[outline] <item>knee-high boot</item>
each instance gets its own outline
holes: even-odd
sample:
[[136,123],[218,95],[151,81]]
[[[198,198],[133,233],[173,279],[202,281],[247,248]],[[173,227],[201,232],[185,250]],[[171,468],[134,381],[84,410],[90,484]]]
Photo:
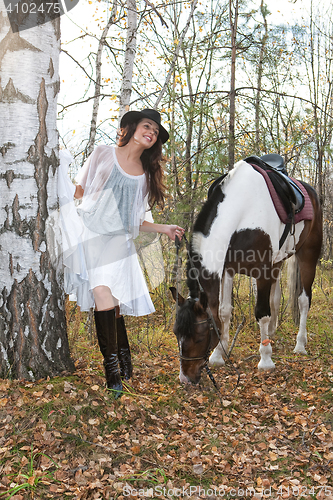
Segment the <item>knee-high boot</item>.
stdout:
[[120,371],[121,377],[128,381],[131,378],[133,370],[130,350],[125,323],[123,316],[119,316],[121,317],[116,318],[117,326],[118,348],[118,355],[120,367]]
[[107,387],[114,391],[115,398],[118,398],[121,394],[123,388],[120,376],[118,354],[117,332],[115,310],[113,309],[106,311],[96,311],[94,312],[97,336],[101,352],[104,358],[104,364]]

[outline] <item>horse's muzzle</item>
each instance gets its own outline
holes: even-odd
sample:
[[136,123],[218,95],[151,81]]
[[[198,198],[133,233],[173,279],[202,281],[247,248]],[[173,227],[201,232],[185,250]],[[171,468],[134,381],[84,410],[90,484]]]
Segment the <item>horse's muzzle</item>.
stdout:
[[184,384],[192,384],[196,385],[200,382],[202,369],[204,368],[205,364],[205,363],[200,366],[196,365],[193,370],[192,367],[186,370],[185,374],[181,363],[180,368],[179,378],[181,383]]

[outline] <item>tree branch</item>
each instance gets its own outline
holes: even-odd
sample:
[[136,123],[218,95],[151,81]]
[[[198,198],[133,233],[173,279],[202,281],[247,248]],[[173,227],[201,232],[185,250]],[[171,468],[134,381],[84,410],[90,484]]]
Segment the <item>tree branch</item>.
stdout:
[[177,47],[172,60],[166,80],[154,105],[154,109],[158,109],[157,108],[166,90],[169,83],[174,70],[175,65],[181,48],[188,30],[198,2],[198,0],[194,0],[191,5],[191,10],[188,19],[180,37]]

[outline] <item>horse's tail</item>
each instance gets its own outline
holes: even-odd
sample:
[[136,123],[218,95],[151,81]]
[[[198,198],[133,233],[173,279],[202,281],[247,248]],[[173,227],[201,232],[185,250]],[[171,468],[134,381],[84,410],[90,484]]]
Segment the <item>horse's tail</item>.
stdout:
[[298,260],[294,254],[292,257],[288,259],[288,281],[289,303],[291,304],[292,318],[296,325],[299,325],[299,318],[300,320],[299,309],[298,298],[301,293],[301,287],[302,287],[301,283],[300,268],[298,262]]

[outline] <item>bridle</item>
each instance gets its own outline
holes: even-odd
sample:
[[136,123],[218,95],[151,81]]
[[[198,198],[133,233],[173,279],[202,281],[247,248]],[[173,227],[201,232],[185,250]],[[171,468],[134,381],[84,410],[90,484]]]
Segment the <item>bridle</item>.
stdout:
[[[208,322],[209,326],[209,342],[205,355],[198,357],[186,357],[182,355],[178,339],[179,355],[179,359],[186,361],[205,360],[204,367],[218,394],[221,400],[220,389],[208,365],[209,355],[211,350],[212,340],[212,333],[214,332],[217,336],[219,342],[226,356],[226,362],[229,358],[228,353],[226,353],[222,343],[220,333],[218,329],[211,310],[208,304],[207,311],[208,315],[206,319],[194,323],[194,325],[203,324]],[[195,268],[190,252],[190,246],[185,234],[184,233],[183,238],[185,242],[189,261],[192,270]],[[179,255],[179,251],[181,243],[177,235],[175,238],[176,253],[177,267],[178,269]],[[176,320],[178,317],[179,304],[178,301],[178,271],[177,269],[176,298]],[[195,273],[196,279],[200,292],[205,292],[201,284],[197,273]],[[238,375],[237,385],[232,392],[234,392],[238,386],[240,378],[240,375],[237,369],[233,365],[231,365]],[[196,301],[200,299],[192,299]]]
[[195,357],[186,357],[181,354],[181,350],[180,345],[178,339],[179,354],[179,358],[184,361],[188,361],[203,360],[205,361],[203,367],[206,371],[208,376],[212,382],[216,390],[221,401],[222,401],[219,387],[208,365],[209,356],[211,349],[212,333],[214,329],[213,325],[209,316],[204,320],[193,323],[196,325],[203,324],[208,322],[209,326],[209,340],[206,352],[203,356]]
[[211,344],[213,327],[209,317],[205,319],[200,321],[195,322],[194,325],[198,325],[208,323],[209,325],[209,341],[208,346],[206,352],[203,356],[195,357],[186,357],[181,354],[181,351],[180,346],[178,341],[179,353],[179,357],[181,360],[188,361],[200,360],[204,359],[206,363],[205,362],[205,366],[207,365],[211,348]]
[[[221,339],[220,333],[218,329],[211,310],[209,306],[207,308],[207,318],[203,320],[202,319],[202,323],[208,322],[209,326],[210,340],[206,354],[204,356],[197,358],[188,358],[188,360],[201,359],[205,359],[209,354],[211,342],[212,332],[214,331],[224,352],[224,348]],[[192,258],[190,252],[190,246],[185,234],[184,233],[183,238],[185,242],[189,261],[190,261],[191,269],[195,269]],[[181,243],[176,235],[175,242],[176,249],[177,267],[178,265],[178,261],[179,251]],[[179,307],[178,300],[178,281],[177,279],[176,294],[176,319],[178,316],[178,311]],[[200,292],[205,293],[198,276],[196,272],[195,275],[196,279]],[[198,301],[200,299],[195,298],[194,301]],[[195,322],[194,324],[200,324],[201,322]],[[178,271],[177,276],[178,278]]]
[[[212,338],[212,334],[214,330],[216,334],[223,349],[223,347],[219,332],[214,319],[211,311],[208,306],[207,311],[208,315],[206,319],[194,323],[194,325],[203,324],[208,322],[209,326],[209,340],[206,352],[203,356],[197,357],[186,357],[182,355],[180,346],[178,340],[179,354],[179,359],[186,361],[194,361],[205,360],[204,367],[217,392],[220,399],[221,400],[220,388],[215,380],[213,375],[208,365],[209,355],[211,350]],[[189,260],[190,260],[191,268],[194,268],[193,262],[190,253],[189,243],[184,233],[183,238],[186,244],[186,247]],[[175,238],[176,253],[177,265],[178,267],[179,257],[180,241],[177,235]],[[178,316],[178,311],[179,307],[178,300],[178,271],[177,273],[176,300],[176,319]],[[199,290],[203,292],[204,291],[198,277],[196,277],[199,286]],[[193,300],[199,300],[198,298]]]

